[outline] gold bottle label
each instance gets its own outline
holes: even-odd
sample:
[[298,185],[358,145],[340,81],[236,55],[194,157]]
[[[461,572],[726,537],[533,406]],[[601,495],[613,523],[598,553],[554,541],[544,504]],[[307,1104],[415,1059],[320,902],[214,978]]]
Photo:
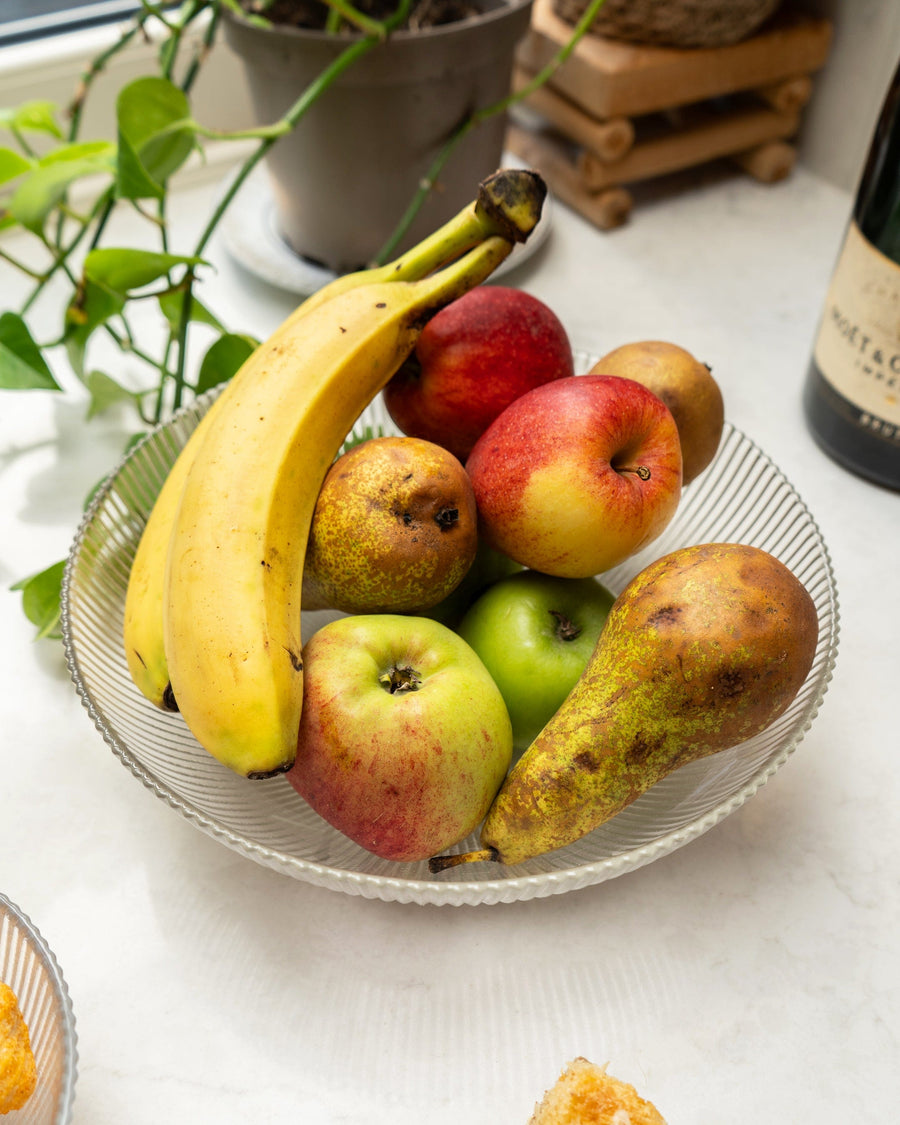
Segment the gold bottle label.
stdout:
[[892,437],[900,424],[900,266],[875,248],[863,236],[856,223],[852,221],[831,281],[814,350],[815,361],[822,375],[838,393],[858,408],[862,426]]

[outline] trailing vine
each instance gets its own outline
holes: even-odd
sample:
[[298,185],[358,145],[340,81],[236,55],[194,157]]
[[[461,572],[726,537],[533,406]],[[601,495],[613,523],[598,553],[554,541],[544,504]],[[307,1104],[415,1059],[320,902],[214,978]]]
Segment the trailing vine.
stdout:
[[[123,403],[133,411],[136,427],[128,446],[186,402],[230,378],[258,343],[251,336],[227,329],[201,299],[205,250],[223,215],[253,169],[279,139],[290,132],[324,92],[346,70],[408,20],[412,0],[401,0],[386,18],[377,18],[343,0],[321,0],[329,9],[328,27],[347,22],[359,29],[336,60],[313,81],[279,121],[248,130],[213,130],[191,116],[190,92],[216,39],[223,8],[262,23],[271,0],[257,0],[250,13],[236,0],[186,0],[176,9],[147,0],[116,40],[90,62],[66,108],[38,100],[0,110],[0,160],[0,262],[24,275],[30,286],[20,306],[0,311],[0,389],[65,393],[55,371],[64,362],[88,394],[86,421]],[[176,251],[170,237],[170,181],[192,154],[210,144],[236,140],[255,142],[191,246]],[[96,81],[113,57],[141,37],[157,42],[157,72],[124,85],[116,97],[117,141],[81,138],[84,109]],[[544,83],[571,53],[604,1],[592,0],[568,42],[526,87],[471,116],[444,145],[376,261],[387,262],[462,138],[489,117],[502,113]],[[63,563],[57,562],[14,584],[40,637],[59,637],[59,602]],[[68,287],[58,329],[50,339],[36,340],[29,325],[31,310],[53,280],[62,277]],[[134,209],[156,240],[156,250],[115,244],[111,234],[111,218],[122,206]],[[139,337],[132,320],[136,306],[149,301],[158,307],[163,339],[148,344]],[[104,336],[131,361],[127,380],[96,364],[94,342]],[[25,232],[29,240],[28,257],[16,256],[3,243],[5,231]],[[212,337],[198,362],[191,364],[190,336],[198,324]]]

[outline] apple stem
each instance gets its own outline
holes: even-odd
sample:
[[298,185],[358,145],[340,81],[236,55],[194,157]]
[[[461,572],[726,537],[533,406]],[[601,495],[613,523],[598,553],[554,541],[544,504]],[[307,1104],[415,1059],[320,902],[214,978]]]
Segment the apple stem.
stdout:
[[582,629],[574,624],[567,616],[556,610],[550,610],[549,612],[556,622],[556,633],[559,639],[563,641],[570,642],[575,640],[580,636]]
[[395,665],[379,677],[379,682],[391,695],[408,691],[416,691],[421,685],[421,675],[409,666],[400,667]]
[[429,871],[435,873],[464,864],[483,861],[496,862],[501,862],[498,850],[492,846],[479,850],[453,855],[445,855],[433,857],[428,861]]
[[651,473],[650,469],[643,465],[639,465],[634,467],[628,466],[616,466],[616,470],[621,473],[632,472],[636,474],[642,481],[648,481],[651,477]]

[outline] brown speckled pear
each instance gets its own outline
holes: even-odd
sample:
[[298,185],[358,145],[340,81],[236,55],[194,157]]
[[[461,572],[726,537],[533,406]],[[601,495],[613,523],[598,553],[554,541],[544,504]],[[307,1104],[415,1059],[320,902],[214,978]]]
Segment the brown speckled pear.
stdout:
[[356,445],[333,463],[318,495],[310,531],[303,574],[302,605],[305,610],[328,608],[350,613],[417,613],[436,605],[456,588],[473,563],[477,547],[477,511],[472,487],[462,463],[446,449],[417,437],[376,437]]
[[758,548],[734,544],[707,544],[680,549],[654,562],[637,575],[617,599],[584,674],[564,704],[515,765],[489,811],[481,833],[482,851],[432,860],[432,870],[480,859],[514,864],[570,844],[607,821],[679,766],[741,743],[768,727],[792,702],[813,665],[819,627],[814,603],[802,583],[780,561]]

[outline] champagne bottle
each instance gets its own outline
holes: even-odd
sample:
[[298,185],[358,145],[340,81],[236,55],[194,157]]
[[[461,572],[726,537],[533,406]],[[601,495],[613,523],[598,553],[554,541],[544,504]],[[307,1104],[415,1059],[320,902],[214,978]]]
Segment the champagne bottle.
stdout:
[[887,92],[862,173],[845,239],[829,286],[804,389],[803,402],[807,425],[818,444],[840,464],[861,476],[889,488],[900,489],[900,65]]

